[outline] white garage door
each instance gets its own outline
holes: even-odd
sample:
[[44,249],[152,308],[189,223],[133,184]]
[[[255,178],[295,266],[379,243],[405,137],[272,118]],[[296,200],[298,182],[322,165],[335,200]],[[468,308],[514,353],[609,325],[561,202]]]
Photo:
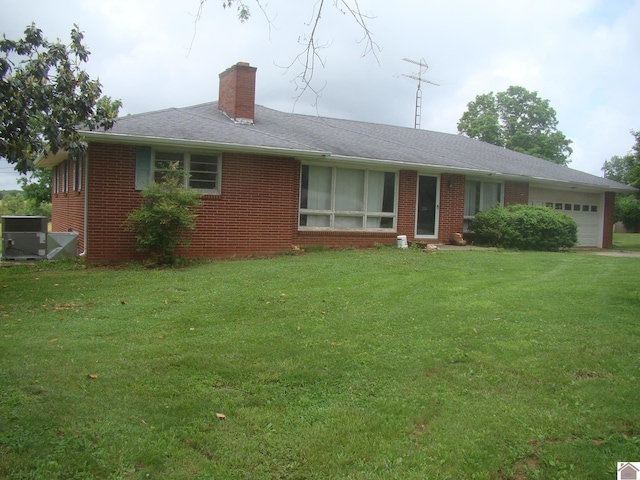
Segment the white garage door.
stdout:
[[588,247],[601,247],[603,216],[603,203],[601,194],[571,192],[558,191],[548,189],[530,188],[529,197],[529,203],[533,205],[549,206],[570,216],[575,220],[578,225],[578,245]]

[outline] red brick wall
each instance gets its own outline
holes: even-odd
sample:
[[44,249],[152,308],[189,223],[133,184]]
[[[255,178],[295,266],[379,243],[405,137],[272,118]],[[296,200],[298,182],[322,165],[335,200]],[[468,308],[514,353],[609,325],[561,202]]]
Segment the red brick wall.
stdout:
[[439,225],[438,234],[438,240],[443,243],[448,244],[454,233],[463,231],[464,215],[464,200],[465,176],[457,174],[441,174],[440,193]]
[[224,154],[222,162],[222,187],[220,196],[205,196],[202,205],[198,211],[197,230],[192,237],[190,248],[184,255],[192,256],[223,257],[237,255],[264,254],[286,251],[292,248],[292,240],[297,229],[298,196],[300,165],[295,159],[235,154]]
[[406,235],[409,241],[415,241],[416,216],[417,194],[417,189],[418,175],[416,171],[408,170],[401,170],[399,177],[398,207],[397,230],[397,235]]
[[507,181],[504,185],[505,190],[504,195],[504,205],[517,204],[528,204],[529,198],[529,184],[525,182],[511,182]]
[[397,233],[393,232],[388,233],[382,232],[359,232],[337,231],[301,231],[297,233],[297,245],[302,247],[321,246],[332,248],[369,248],[373,247],[378,243],[384,245],[389,245],[396,244]]
[[[205,195],[197,213],[197,230],[192,234],[190,247],[179,252],[187,257],[224,257],[241,255],[274,253],[291,249],[293,233],[297,228],[297,214],[299,171],[299,162],[292,159],[262,157],[224,153],[222,161],[222,195]],[[143,258],[134,249],[134,236],[121,228],[129,212],[140,205],[140,192],[134,190],[135,168],[135,147],[92,144],[90,149],[89,226],[88,260],[95,262],[121,261]]]
[[91,262],[125,261],[143,257],[134,250],[134,235],[124,231],[122,226],[129,212],[140,205],[141,195],[134,190],[135,170],[135,147],[131,146],[100,144],[90,144],[88,162],[89,181],[88,185],[89,203],[88,237],[87,248],[87,260]]
[[52,193],[52,232],[67,232],[72,231],[78,233],[78,249],[80,254],[84,249],[84,203],[85,199],[84,182],[84,167],[82,171],[81,190],[74,190],[72,179],[73,175],[73,162],[69,162],[69,176],[68,191],[64,192],[63,164],[60,164],[57,170],[58,176],[59,193]]
[[603,233],[602,244],[603,248],[611,247],[613,244],[613,226],[615,222],[615,193],[611,192],[606,192],[604,195]]

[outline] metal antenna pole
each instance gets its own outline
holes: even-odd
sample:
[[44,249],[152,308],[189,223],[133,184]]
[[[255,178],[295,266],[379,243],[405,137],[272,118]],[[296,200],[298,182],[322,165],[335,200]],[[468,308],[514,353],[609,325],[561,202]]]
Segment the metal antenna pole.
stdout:
[[414,122],[414,129],[420,129],[421,112],[422,104],[422,92],[420,83],[419,81],[416,93],[415,115]]
[[409,75],[403,74],[403,76],[418,81],[416,95],[414,123],[414,128],[419,130],[420,126],[422,105],[422,95],[421,84],[424,83],[430,84],[438,87],[439,85],[423,78],[423,74],[428,70],[428,65],[424,59],[417,61],[406,58],[403,58],[403,60],[419,66],[419,70],[418,75]]

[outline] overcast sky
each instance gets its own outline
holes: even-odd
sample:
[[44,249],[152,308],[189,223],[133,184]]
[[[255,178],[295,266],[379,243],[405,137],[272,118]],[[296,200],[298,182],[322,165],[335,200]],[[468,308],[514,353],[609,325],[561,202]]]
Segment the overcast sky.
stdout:
[[[92,53],[85,69],[103,83],[103,93],[123,101],[123,115],[218,100],[218,74],[241,60],[257,67],[256,103],[278,110],[413,127],[417,82],[402,75],[418,75],[418,67],[402,59],[425,60],[429,66],[424,78],[440,86],[424,84],[421,128],[456,134],[458,120],[477,94],[503,91],[511,85],[520,85],[550,101],[557,114],[558,128],[573,141],[570,167],[601,176],[601,165],[612,156],[626,154],[634,144],[629,129],[640,130],[640,0],[358,0],[362,11],[372,17],[367,24],[381,51],[363,57],[362,31],[350,16],[335,9],[333,0],[326,0],[325,11],[318,28],[318,36],[325,48],[320,52],[325,66],[316,70],[314,86],[323,88],[320,99],[309,93],[298,99],[294,79],[301,71],[295,60],[302,48],[298,41],[307,34],[316,0],[262,0],[269,22],[253,0],[244,0],[253,9],[250,21],[239,23],[234,11],[222,9],[220,0],[207,0],[196,24],[199,0],[0,0],[0,31],[11,39],[18,39],[27,25],[34,21],[49,40],[59,38],[67,43],[74,23],[85,33],[85,42]],[[0,190],[17,188],[11,168],[0,163]]]

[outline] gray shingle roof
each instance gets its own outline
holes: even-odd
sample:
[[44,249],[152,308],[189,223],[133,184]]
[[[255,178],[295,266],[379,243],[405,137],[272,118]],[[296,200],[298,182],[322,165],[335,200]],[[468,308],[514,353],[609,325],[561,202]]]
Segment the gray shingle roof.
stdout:
[[105,136],[124,136],[141,141],[146,138],[170,142],[194,142],[219,146],[224,144],[253,149],[272,149],[280,151],[307,152],[311,155],[329,154],[333,159],[355,159],[367,161],[409,165],[484,175],[501,175],[513,179],[577,185],[598,190],[627,191],[634,189],[620,183],[559,165],[528,155],[512,151],[463,136],[409,128],[281,112],[257,105],[255,109],[255,121],[253,125],[236,124],[218,110],[217,101],[183,108],[175,108],[118,118],[112,130],[104,133],[86,132],[90,141]]

